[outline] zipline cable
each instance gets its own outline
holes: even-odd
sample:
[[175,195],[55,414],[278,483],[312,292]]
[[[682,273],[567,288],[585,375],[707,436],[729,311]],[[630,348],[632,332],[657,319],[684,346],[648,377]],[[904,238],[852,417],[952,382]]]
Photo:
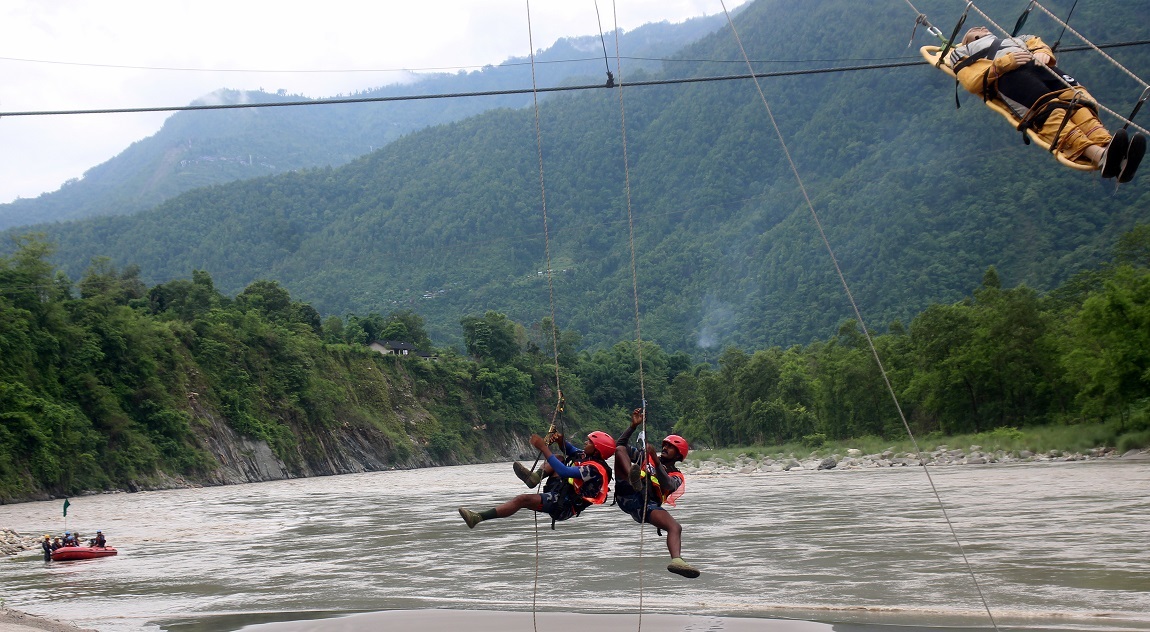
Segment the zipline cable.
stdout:
[[[7,117],[165,112],[306,106],[426,100],[576,91],[605,89],[605,84],[584,84],[579,85],[516,89],[376,97],[355,97],[238,104],[212,104],[177,106],[55,110],[39,110],[0,112],[0,119]],[[642,87],[808,75],[898,68],[929,65],[925,60],[881,63],[798,70],[639,81],[628,83],[625,87]],[[1150,44],[1150,40],[1135,40],[1095,46],[1099,48],[1110,48],[1145,45]],[[1063,52],[1090,50],[1094,46],[1066,47]],[[613,87],[624,87],[623,82],[616,82]]]
[[[922,451],[911,429],[875,344],[831,245],[790,152],[760,83],[756,78],[754,83],[790,167],[817,229],[866,339],[904,427],[915,446],[916,451],[942,514],[949,528],[992,625],[996,631],[999,629],[974,571],[926,464],[921,458]],[[724,1],[720,0],[730,28],[749,70],[753,73],[751,62]]]

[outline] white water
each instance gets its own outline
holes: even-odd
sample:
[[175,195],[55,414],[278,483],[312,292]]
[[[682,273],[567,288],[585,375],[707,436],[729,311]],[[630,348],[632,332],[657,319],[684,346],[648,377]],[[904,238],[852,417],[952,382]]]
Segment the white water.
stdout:
[[[237,486],[73,498],[68,523],[87,535],[102,528],[121,555],[93,561],[44,564],[37,550],[0,562],[0,591],[4,605],[106,631],[235,629],[249,623],[378,610],[435,608],[531,610],[537,557],[535,523],[529,511],[468,530],[455,511],[461,505],[482,510],[525,490],[507,463],[304,479]],[[638,525],[614,506],[595,507],[550,531],[547,517],[539,519],[539,580],[536,609],[589,612],[638,612],[658,612],[794,618],[834,622],[989,628],[989,619],[921,468],[688,477],[687,493],[673,513],[684,526],[684,556],[704,572],[694,581],[664,571],[669,556],[650,526],[641,537]],[[1150,463],[1092,462],[931,468],[931,472],[998,625],[1034,629],[1150,630],[1150,496]],[[63,531],[60,501],[0,506],[0,525],[28,534]]]

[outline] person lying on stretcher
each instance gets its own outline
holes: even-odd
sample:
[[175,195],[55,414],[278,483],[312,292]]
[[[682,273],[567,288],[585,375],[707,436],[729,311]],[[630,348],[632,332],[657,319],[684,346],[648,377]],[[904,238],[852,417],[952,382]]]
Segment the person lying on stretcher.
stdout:
[[1087,161],[1100,171],[1103,178],[1116,178],[1121,184],[1132,180],[1146,150],[1146,137],[1140,133],[1129,134],[1122,128],[1112,135],[1098,119],[1096,103],[1086,90],[1070,75],[1058,66],[1053,51],[1037,36],[1029,35],[1007,38],[997,38],[986,27],[978,26],[967,31],[960,46],[955,47],[947,57],[946,62],[966,90],[987,100],[998,99],[1013,111],[1019,120],[1049,143],[1057,139],[1056,150],[1072,161]]

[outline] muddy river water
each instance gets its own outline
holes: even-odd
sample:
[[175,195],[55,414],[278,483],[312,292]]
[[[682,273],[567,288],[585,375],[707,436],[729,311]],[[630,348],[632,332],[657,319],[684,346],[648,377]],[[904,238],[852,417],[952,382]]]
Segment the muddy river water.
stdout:
[[[482,510],[525,490],[506,463],[359,474],[222,487],[73,497],[67,525],[89,535],[99,528],[121,552],[116,558],[45,564],[34,551],[0,561],[0,596],[6,606],[106,631],[174,630],[216,632],[251,624],[374,611],[424,609],[550,611],[593,613],[688,613],[852,623],[989,628],[989,616],[921,468],[688,476],[687,491],[673,513],[684,526],[684,556],[704,573],[691,581],[666,572],[667,549],[652,527],[644,531],[614,506],[595,507],[551,531],[549,519],[536,522],[530,511],[468,529],[455,511],[459,505]],[[1000,626],[1046,630],[1150,630],[1150,462],[1116,462],[938,467],[930,471],[993,616]],[[0,525],[25,533],[62,532],[61,500],[0,506]]]

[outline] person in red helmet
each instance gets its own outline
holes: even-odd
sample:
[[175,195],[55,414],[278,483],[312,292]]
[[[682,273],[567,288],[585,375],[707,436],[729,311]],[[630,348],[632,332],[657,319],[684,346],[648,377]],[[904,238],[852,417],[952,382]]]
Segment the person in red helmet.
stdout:
[[550,442],[563,446],[566,458],[564,463],[548,448],[548,441],[537,435],[532,435],[531,444],[544,455],[546,461],[540,472],[531,472],[516,461],[514,465],[516,474],[529,487],[537,487],[542,477],[548,480],[541,493],[519,495],[506,502],[486,511],[476,512],[463,507],[457,509],[468,527],[473,528],[482,521],[511,516],[523,507],[550,515],[553,521],[563,521],[578,515],[589,506],[602,503],[607,499],[611,474],[605,459],[614,452],[616,443],[606,432],[596,431],[589,434],[585,446],[581,449],[566,441],[561,434],[548,435]]
[[681,553],[682,526],[664,509],[664,503],[673,506],[685,490],[685,478],[675,464],[685,458],[689,450],[687,442],[680,435],[670,435],[663,440],[659,452],[648,442],[644,450],[628,445],[632,435],[645,419],[643,408],[632,411],[630,426],[616,440],[615,474],[618,480],[615,492],[615,500],[619,508],[641,524],[646,522],[667,533],[667,547],[672,559],[666,570],[688,578],[697,578],[701,572],[683,560]]

